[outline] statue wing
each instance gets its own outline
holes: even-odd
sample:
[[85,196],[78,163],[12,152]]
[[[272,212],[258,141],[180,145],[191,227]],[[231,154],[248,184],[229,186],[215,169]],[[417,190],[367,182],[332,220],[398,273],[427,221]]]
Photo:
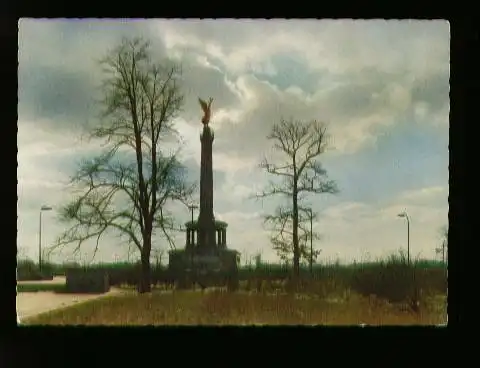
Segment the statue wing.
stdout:
[[203,100],[200,98],[198,99],[200,104],[203,111],[206,112],[208,108],[207,103]]

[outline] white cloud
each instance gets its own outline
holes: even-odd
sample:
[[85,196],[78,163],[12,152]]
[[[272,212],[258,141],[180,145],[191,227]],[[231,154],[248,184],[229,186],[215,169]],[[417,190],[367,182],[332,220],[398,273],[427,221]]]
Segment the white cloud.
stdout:
[[416,201],[434,200],[440,197],[445,197],[448,192],[448,188],[441,186],[436,186],[432,187],[428,187],[404,192],[401,196],[402,199],[410,203],[414,202],[415,203],[419,203]]
[[[319,69],[325,68],[334,73],[343,73],[347,70],[358,71],[370,66],[387,70],[398,68],[413,68],[422,72],[438,68],[445,68],[449,61],[449,32],[448,21],[392,21],[376,20],[372,21],[352,20],[274,20],[258,22],[244,20],[234,21],[164,21],[158,27],[158,35],[164,39],[168,49],[182,48],[204,49],[208,55],[223,62],[230,70],[239,73],[247,71],[258,65],[269,62],[272,55],[281,52],[295,54],[306,61],[310,68]],[[403,52],[410,49],[409,58]],[[259,38],[264,37],[264,43]]]

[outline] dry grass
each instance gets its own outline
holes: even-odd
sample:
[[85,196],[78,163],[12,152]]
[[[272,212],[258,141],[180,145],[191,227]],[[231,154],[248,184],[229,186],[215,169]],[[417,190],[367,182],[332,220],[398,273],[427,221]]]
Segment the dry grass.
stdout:
[[217,290],[203,293],[192,291],[154,292],[150,294],[138,295],[133,293],[126,295],[108,297],[88,302],[72,307],[40,315],[24,322],[28,324],[79,325],[357,325],[363,323],[370,325],[429,325],[445,323],[445,297],[437,296],[428,298],[423,302],[419,313],[415,313],[400,304],[393,305],[375,297],[366,298],[354,293],[346,293],[322,297],[309,294],[276,294],[252,292],[229,293]]

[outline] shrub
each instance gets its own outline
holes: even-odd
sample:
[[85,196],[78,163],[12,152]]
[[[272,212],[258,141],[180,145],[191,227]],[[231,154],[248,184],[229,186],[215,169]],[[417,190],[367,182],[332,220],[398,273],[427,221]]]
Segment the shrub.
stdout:
[[416,261],[409,264],[404,255],[400,253],[400,256],[393,255],[385,261],[380,261],[370,265],[358,268],[351,273],[350,282],[352,289],[366,296],[372,295],[389,300],[391,302],[399,302],[416,299],[417,300],[419,296],[423,291],[432,292],[445,292],[446,282],[441,269],[431,268],[424,268],[420,262]]
[[24,292],[49,292],[62,293],[66,292],[66,289],[64,284],[46,284],[34,283],[30,284],[26,283],[28,284],[21,284],[17,285],[17,293]]
[[389,264],[385,265],[381,265],[364,269],[360,269],[353,273],[351,281],[352,289],[366,296],[375,295],[378,297],[387,299],[393,302],[400,302],[412,295],[414,287],[414,268],[408,265],[396,264]]
[[108,273],[102,270],[90,270],[85,268],[81,269],[77,268],[66,269],[66,288],[67,292],[78,293],[104,293],[109,291],[110,287],[108,277]]
[[17,281],[31,281],[48,280],[52,280],[53,278],[52,266],[47,263],[42,265],[41,272],[39,269],[38,265],[33,262],[34,261],[28,260],[17,260]]

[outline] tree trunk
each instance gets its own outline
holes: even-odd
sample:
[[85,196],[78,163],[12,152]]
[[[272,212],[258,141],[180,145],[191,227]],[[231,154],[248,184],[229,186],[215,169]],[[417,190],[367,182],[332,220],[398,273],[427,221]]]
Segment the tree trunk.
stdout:
[[140,276],[140,280],[138,288],[139,293],[146,293],[151,292],[151,278],[150,255],[150,249],[151,247],[147,244],[145,244],[148,240],[144,242],[144,247],[141,256],[141,263]]
[[298,280],[300,272],[300,264],[299,266],[300,260],[299,244],[298,233],[298,200],[297,196],[298,194],[296,186],[296,182],[294,183],[293,198],[293,281],[295,282]]

